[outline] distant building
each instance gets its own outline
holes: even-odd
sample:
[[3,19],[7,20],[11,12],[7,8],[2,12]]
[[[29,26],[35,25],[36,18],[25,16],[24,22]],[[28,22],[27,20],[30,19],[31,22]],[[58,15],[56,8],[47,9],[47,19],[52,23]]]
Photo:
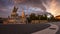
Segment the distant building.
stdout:
[[59,15],[54,18],[60,20],[60,15]]
[[8,18],[8,19],[4,21],[4,24],[26,24],[26,17],[24,11],[22,9],[22,16],[18,16],[17,11],[19,9],[14,6],[13,10],[10,17],[9,15]]

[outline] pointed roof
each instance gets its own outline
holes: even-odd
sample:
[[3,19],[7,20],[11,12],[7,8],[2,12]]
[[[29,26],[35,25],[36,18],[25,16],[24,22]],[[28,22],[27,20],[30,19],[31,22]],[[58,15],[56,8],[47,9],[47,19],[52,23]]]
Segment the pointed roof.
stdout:
[[24,10],[22,10],[22,16],[24,19],[25,15]]
[[17,12],[18,8],[17,9],[14,5],[13,12]]

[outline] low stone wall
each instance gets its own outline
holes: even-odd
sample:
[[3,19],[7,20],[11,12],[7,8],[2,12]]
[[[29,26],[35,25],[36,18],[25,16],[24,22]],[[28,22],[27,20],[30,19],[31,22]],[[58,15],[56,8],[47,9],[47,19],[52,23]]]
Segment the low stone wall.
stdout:
[[49,22],[46,20],[32,20],[31,23],[34,24],[45,23]]

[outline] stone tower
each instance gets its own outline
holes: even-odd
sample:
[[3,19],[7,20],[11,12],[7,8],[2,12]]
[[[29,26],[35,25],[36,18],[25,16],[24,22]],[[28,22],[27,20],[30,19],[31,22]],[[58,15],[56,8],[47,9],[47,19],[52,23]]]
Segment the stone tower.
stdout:
[[26,18],[24,10],[22,10],[22,22],[25,23],[26,23]]

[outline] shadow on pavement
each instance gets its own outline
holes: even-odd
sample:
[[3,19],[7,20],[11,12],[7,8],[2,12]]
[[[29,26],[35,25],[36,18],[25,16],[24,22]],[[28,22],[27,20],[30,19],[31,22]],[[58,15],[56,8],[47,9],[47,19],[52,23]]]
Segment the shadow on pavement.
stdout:
[[50,24],[13,24],[9,25],[11,24],[5,25],[0,24],[0,34],[30,34],[37,31],[40,31],[49,27],[50,27]]

